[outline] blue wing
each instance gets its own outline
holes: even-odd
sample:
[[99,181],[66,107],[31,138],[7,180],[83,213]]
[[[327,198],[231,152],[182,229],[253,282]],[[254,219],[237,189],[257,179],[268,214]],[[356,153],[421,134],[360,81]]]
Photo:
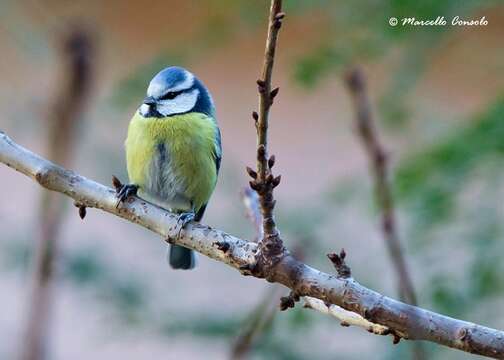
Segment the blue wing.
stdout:
[[[222,150],[221,137],[220,130],[217,126],[216,130],[216,134],[214,151],[213,153],[215,161],[216,171],[216,172],[217,177],[220,169],[222,157]],[[200,221],[202,218],[206,209],[207,204],[204,204],[197,212],[195,217],[195,221]]]

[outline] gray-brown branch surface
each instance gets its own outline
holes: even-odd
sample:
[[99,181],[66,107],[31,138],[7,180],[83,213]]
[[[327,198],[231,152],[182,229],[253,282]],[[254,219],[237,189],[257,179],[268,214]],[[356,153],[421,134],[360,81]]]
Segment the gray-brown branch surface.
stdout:
[[[381,225],[386,247],[391,261],[396,274],[400,299],[412,305],[418,305],[416,294],[401,244],[398,232],[391,186],[388,176],[388,160],[386,152],[379,138],[376,123],[372,113],[371,106],[364,74],[360,68],[356,67],[347,72],[346,83],[352,98],[354,106],[356,128],[369,160],[371,172],[374,182],[374,189],[376,200],[381,216]],[[416,343],[413,349],[413,359],[418,360],[426,359],[426,354],[420,343]]]
[[388,176],[387,154],[379,140],[375,122],[373,118],[367,89],[363,73],[359,68],[354,68],[346,75],[346,83],[352,97],[354,105],[356,117],[356,128],[364,147],[370,162],[371,169],[374,180],[374,189],[377,202],[381,212],[381,223],[386,245],[398,279],[399,291],[401,299],[412,305],[417,305],[417,299],[416,295],[407,264],[401,245],[397,230],[393,198]]
[[[429,341],[468,352],[500,359],[504,359],[504,332],[498,330],[449,317],[424,309],[400,302],[365,287],[352,278],[343,278],[322,272],[299,261],[286,251],[278,263],[270,272],[268,280],[282,284],[301,296],[310,296],[359,314],[369,321],[386,326],[396,335],[405,339]],[[124,204],[117,208],[116,192],[112,189],[59,166],[35,154],[15,143],[4,133],[0,131],[0,161],[31,178],[47,189],[62,193],[88,208],[97,208],[130,221],[157,233],[165,240],[197,251],[213,259],[227,264],[239,270],[245,266],[255,263],[256,244],[233,236],[202,224],[190,223],[178,237],[177,215],[133,196]]]
[[257,81],[259,96],[259,112],[253,112],[257,134],[257,172],[247,167],[247,172],[252,178],[250,184],[251,188],[258,192],[263,224],[262,238],[258,246],[258,251],[256,255],[256,264],[250,267],[251,271],[264,277],[268,277],[269,270],[278,262],[285,252],[281,238],[277,229],[273,213],[275,202],[273,195],[273,189],[279,185],[281,176],[274,177],[272,171],[275,161],[274,154],[269,158],[268,149],[268,138],[269,112],[274,99],[280,88],[272,89],[271,82],[278,36],[285,14],[281,12],[282,0],[271,0],[270,13],[268,23],[268,29],[261,78]]
[[[236,360],[246,358],[249,353],[263,334],[264,330],[270,327],[274,320],[275,316],[278,311],[278,305],[281,293],[285,290],[279,285],[275,284],[274,286],[268,289],[261,300],[246,319],[238,335],[231,345],[231,359]],[[249,188],[245,188],[241,193],[242,200],[246,210],[246,216],[250,221],[254,228],[256,234],[254,242],[258,243],[263,238],[263,225],[259,200],[257,192]]]
[[[61,87],[56,95],[53,107],[48,119],[48,152],[49,158],[66,166],[70,165],[76,138],[76,130],[89,94],[89,89],[92,78],[92,71],[93,49],[91,37],[85,29],[76,28],[63,38],[62,45],[62,71],[63,79],[59,82]],[[30,360],[45,358],[47,354],[47,344],[50,331],[50,317],[53,297],[51,284],[58,252],[58,237],[61,224],[61,217],[64,212],[62,200],[56,193],[43,192],[39,212],[39,230],[32,236],[36,239],[34,252],[32,280],[27,318],[20,350],[19,359]]]

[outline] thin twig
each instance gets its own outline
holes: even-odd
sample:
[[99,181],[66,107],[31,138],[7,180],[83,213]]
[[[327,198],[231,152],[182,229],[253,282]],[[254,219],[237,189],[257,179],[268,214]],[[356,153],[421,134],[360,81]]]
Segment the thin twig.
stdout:
[[304,297],[305,307],[334,317],[339,320],[342,326],[352,326],[361,327],[372,333],[379,335],[387,335],[391,332],[387,327],[370,322],[359,315],[353,312],[348,311],[336,305],[327,304],[318,299],[310,297]]
[[[372,333],[379,335],[388,335],[390,332],[387,327],[377,324],[373,324],[358,314],[345,310],[337,305],[327,304],[320,300],[310,297],[303,297],[305,307],[330,315],[339,320],[342,326],[354,326],[361,327]],[[249,351],[255,338],[261,331],[255,328],[263,325],[266,319],[272,322],[274,317],[271,313],[271,307],[267,308],[265,307],[264,313],[255,312],[257,319],[239,336],[237,341],[233,346],[234,351],[231,353],[236,354],[236,349],[240,349],[239,355],[242,356]],[[258,233],[262,232],[261,219],[261,215],[259,207],[259,201],[256,192],[247,188],[242,193],[242,199],[246,210],[246,214]],[[348,279],[351,275],[350,267],[345,262],[346,252],[342,249],[339,254],[328,254],[328,257],[333,264],[339,277]],[[281,298],[280,306],[280,310],[285,310],[294,307],[299,298],[296,293],[291,292],[289,295]],[[274,300],[276,300],[276,296],[271,296],[268,293],[270,303]],[[294,253],[299,256],[301,251],[295,248]],[[261,305],[268,303],[268,297],[261,302]]]
[[[299,261],[287,252],[271,271],[267,280],[282,284],[294,291],[300,296],[310,296],[358,314],[373,323],[385,326],[401,338],[413,340],[425,340],[464,351],[500,359],[504,359],[504,332],[461,320],[456,319],[398,301],[378,293],[363,286],[352,278],[345,279],[319,271]],[[227,264],[239,270],[248,265],[254,264],[257,245],[201,224],[189,223],[181,234],[178,230],[178,216],[141,199],[134,197],[120,207],[116,208],[117,198],[114,190],[54,164],[15,143],[6,135],[0,131],[0,161],[31,178],[45,188],[62,193],[88,208],[97,208],[137,224],[158,234],[166,241],[192,249],[213,259]],[[227,245],[225,252],[219,249],[218,243]]]
[[268,31],[261,77],[257,82],[259,95],[259,111],[252,114],[255,123],[257,132],[257,172],[247,167],[247,171],[252,178],[250,185],[253,190],[257,191],[261,208],[263,227],[263,237],[259,245],[255,266],[251,269],[262,276],[267,277],[267,272],[278,262],[285,251],[277,229],[273,213],[275,202],[273,195],[273,189],[279,185],[281,176],[274,177],[272,171],[275,161],[274,154],[269,158],[268,149],[268,139],[269,111],[275,97],[278,93],[278,88],[273,89],[271,85],[276,46],[279,32],[285,14],[281,12],[282,0],[272,0],[268,24]]
[[[231,359],[241,359],[249,352],[262,331],[272,323],[278,307],[271,305],[278,301],[279,291],[282,289],[277,285],[267,292],[265,296],[254,310],[246,325],[232,345]],[[358,314],[345,310],[337,305],[327,304],[320,300],[310,297],[303,297],[304,307],[312,309],[334,317],[339,320],[342,326],[354,326],[361,327],[368,331],[378,335],[386,335],[390,334],[388,328],[381,325],[371,323]],[[251,221],[258,235],[262,230],[262,225],[260,209],[258,197],[255,191],[247,188],[242,193],[242,198],[246,211],[247,218]],[[345,262],[346,255],[343,248],[339,254],[329,254],[328,256],[335,268],[339,276],[343,278],[349,278],[351,274],[350,268]],[[294,307],[296,302],[300,300],[296,293],[292,292],[288,295],[280,298],[280,310],[286,310]],[[299,256],[301,252],[298,245],[298,249],[294,249],[294,254]]]
[[244,188],[241,193],[242,201],[244,205],[246,212],[246,216],[249,220],[253,226],[255,231],[256,237],[256,241],[258,244],[263,237],[263,232],[262,219],[259,201],[258,197],[257,192],[249,188]]
[[[357,132],[367,153],[374,181],[374,191],[381,214],[382,231],[387,249],[396,274],[400,299],[412,305],[418,305],[413,283],[401,245],[397,229],[392,191],[388,176],[388,160],[386,152],[379,139],[377,128],[372,113],[364,75],[361,69],[356,67],[350,70],[346,76],[346,84],[353,98],[356,126]],[[419,360],[425,359],[426,355],[420,344],[415,344],[413,351],[414,359]]]
[[342,248],[339,254],[333,253],[327,255],[329,259],[332,263],[336,270],[339,277],[342,278],[350,278],[351,276],[351,271],[350,267],[346,264],[345,260],[346,256],[346,252]]
[[259,337],[263,334],[265,330],[271,326],[278,311],[277,302],[283,289],[279,285],[275,285],[266,292],[258,305],[254,308],[243,327],[236,338],[232,343],[231,348],[231,354],[230,358],[234,360],[246,358],[247,354],[249,353]]
[[[282,292],[284,291],[280,285],[276,284],[264,294],[262,299],[259,303],[252,311],[246,322],[231,346],[231,359],[235,360],[245,358],[265,329],[267,329],[272,323],[278,310],[277,302]],[[242,199],[246,212],[246,216],[250,221],[254,228],[255,232],[255,242],[259,243],[263,236],[263,231],[261,211],[257,192],[249,188],[244,188],[241,194]]]
[[[32,280],[27,321],[24,332],[20,354],[20,359],[27,360],[34,360],[46,357],[46,346],[50,328],[49,324],[52,299],[51,292],[51,287],[54,265],[58,250],[57,242],[63,211],[63,199],[55,193],[44,191],[42,195],[39,214],[39,223],[40,229],[37,233],[37,241],[35,245]],[[91,77],[91,66],[92,50],[89,35],[81,29],[75,29],[64,38],[62,47],[63,71],[62,85],[56,96],[52,111],[49,117],[48,128],[48,135],[49,157],[53,160],[66,166],[70,165],[72,157],[78,121],[87,96]],[[81,217],[85,216],[85,207],[79,206],[79,212]]]
[[381,222],[386,245],[395,269],[398,279],[401,299],[413,305],[417,305],[417,299],[398,235],[395,217],[393,198],[387,172],[387,155],[383,147],[379,141],[375,123],[372,115],[364,77],[360,69],[356,68],[347,73],[346,82],[352,96],[356,115],[356,127],[368,156],[374,179],[375,192],[378,204],[381,211]]

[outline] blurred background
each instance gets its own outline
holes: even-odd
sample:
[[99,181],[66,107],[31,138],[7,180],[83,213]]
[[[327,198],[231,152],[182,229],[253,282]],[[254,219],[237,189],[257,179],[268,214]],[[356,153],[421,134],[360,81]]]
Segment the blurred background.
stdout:
[[[281,32],[273,83],[281,88],[271,112],[271,150],[277,157],[276,172],[282,174],[282,183],[276,190],[278,223],[288,247],[300,249],[306,261],[324,271],[334,271],[324,254],[345,248],[355,278],[363,284],[389,296],[398,298],[396,277],[383,240],[366,155],[354,128],[354,112],[341,75],[353,64],[363,65],[381,139],[389,154],[393,188],[398,214],[398,231],[421,307],[496,328],[504,329],[504,241],[504,4],[500,1],[428,1],[398,0],[358,2],[318,0],[306,2],[284,1],[287,17]],[[201,256],[196,271],[171,271],[165,260],[165,245],[156,235],[111,215],[90,208],[83,222],[68,197],[47,194],[29,179],[1,165],[0,242],[0,359],[11,359],[28,350],[27,329],[33,308],[48,302],[46,317],[31,319],[46,336],[44,342],[48,359],[227,359],[238,339],[264,312],[268,314],[244,354],[251,359],[410,359],[410,343],[403,341],[393,347],[390,337],[373,336],[361,329],[341,327],[335,319],[300,307],[284,312],[269,309],[285,292]],[[166,65],[182,65],[198,75],[213,93],[222,134],[224,155],[219,181],[203,222],[249,240],[256,236],[239,195],[248,180],[244,168],[255,163],[255,132],[250,113],[257,108],[256,80],[262,63],[269,1],[222,0],[206,1],[124,1],[0,0],[0,129],[27,148],[99,182],[110,184],[112,174],[127,180],[123,147],[129,120],[143,98],[149,79]],[[390,27],[389,17],[431,19],[445,15],[447,27]],[[428,359],[469,359],[477,357],[426,343]],[[488,26],[460,27],[448,25],[454,15],[469,19],[487,18]],[[34,263],[46,270],[39,254],[43,244],[53,266],[33,281]]]

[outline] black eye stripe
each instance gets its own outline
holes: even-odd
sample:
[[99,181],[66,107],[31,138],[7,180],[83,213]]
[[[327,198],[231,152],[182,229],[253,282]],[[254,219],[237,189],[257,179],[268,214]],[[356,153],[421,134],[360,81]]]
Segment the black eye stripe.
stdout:
[[168,92],[159,98],[161,100],[169,100],[173,99],[177,96],[183,92],[181,91],[170,91],[172,92]]

